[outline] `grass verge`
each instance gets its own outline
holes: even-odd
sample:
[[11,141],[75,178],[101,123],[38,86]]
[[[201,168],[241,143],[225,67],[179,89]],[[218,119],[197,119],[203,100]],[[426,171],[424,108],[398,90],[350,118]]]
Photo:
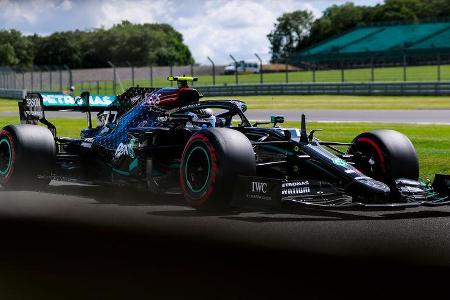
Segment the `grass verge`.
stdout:
[[[86,119],[66,119],[59,118],[55,119],[49,119],[56,127],[58,136],[63,137],[79,137],[81,129],[87,127]],[[19,117],[0,117],[0,128],[2,128],[6,125],[11,124],[19,124],[20,122]]]
[[17,100],[5,99],[0,98],[0,112],[11,112],[18,111],[18,109]]

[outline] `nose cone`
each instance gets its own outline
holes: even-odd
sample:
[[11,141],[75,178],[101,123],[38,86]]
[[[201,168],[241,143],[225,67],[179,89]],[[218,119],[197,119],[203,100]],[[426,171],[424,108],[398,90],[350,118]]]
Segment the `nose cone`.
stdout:
[[388,186],[382,182],[373,179],[369,177],[357,177],[345,188],[346,192],[352,195],[354,200],[364,203],[385,203],[389,200],[389,196],[391,192],[389,186]]

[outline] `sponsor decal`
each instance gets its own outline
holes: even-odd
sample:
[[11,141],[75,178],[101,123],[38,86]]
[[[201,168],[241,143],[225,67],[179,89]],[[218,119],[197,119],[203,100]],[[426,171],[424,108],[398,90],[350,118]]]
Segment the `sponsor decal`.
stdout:
[[[40,98],[38,97],[34,97],[30,96],[32,97],[26,97],[24,101],[23,112],[23,118],[28,119],[35,119],[33,120],[41,119],[44,117]],[[22,120],[22,115],[21,118]]]
[[24,111],[24,115],[27,119],[31,117],[37,119],[43,119],[43,115],[42,111]]
[[134,97],[133,97],[130,99],[133,105],[139,101],[140,101],[141,97],[142,96],[138,95]]
[[288,182],[282,183],[282,187],[284,188],[287,187],[291,187],[308,186],[310,184],[309,181],[298,181],[294,182]]
[[136,142],[136,139],[132,138],[129,142],[128,147],[128,154],[130,157],[130,158],[134,159],[135,157],[134,147]]
[[[50,94],[42,93],[43,101],[44,106],[81,106],[85,105],[84,101],[85,100],[78,96],[77,97],[73,97],[69,95],[61,94]],[[116,96],[110,95],[104,95],[98,94],[100,95],[90,95],[89,100],[89,105],[93,107],[106,107],[110,105],[116,98]]]
[[297,188],[283,189],[282,191],[282,195],[295,195],[311,193],[310,187],[300,187],[302,188]]
[[93,143],[83,142],[81,144],[82,147],[87,148],[92,148],[92,144]]
[[252,182],[252,192],[261,193],[266,194],[267,192],[268,187],[268,183],[264,182]]
[[271,201],[272,199],[272,197],[270,196],[264,195],[250,194],[246,194],[246,198],[249,199],[256,199],[260,200]]
[[187,110],[193,108],[195,108],[203,104],[197,103],[196,104],[192,104],[185,106],[181,107],[184,109],[182,110]]
[[88,138],[84,140],[81,144],[82,147],[88,148],[92,148],[92,144],[94,140],[94,138]]
[[249,193],[245,194],[247,199],[258,200],[271,201],[272,199],[271,191],[273,192],[272,188],[270,187],[268,182],[252,181],[250,181],[250,188],[249,192],[251,191],[251,193]]
[[39,98],[37,97],[34,97],[30,98],[25,98],[26,106],[37,107],[41,107],[41,103]]
[[149,106],[158,105],[160,102],[161,93],[153,93],[149,94],[146,94],[143,103],[144,105]]
[[145,127],[147,125],[148,121],[146,120],[145,120],[141,122],[136,126],[139,128]]
[[333,164],[340,166],[345,166],[348,164],[345,161],[339,158],[333,158]]
[[355,174],[362,175],[362,174],[359,170],[355,169],[348,169],[350,170],[345,170],[345,173],[350,174]]
[[115,152],[114,158],[117,160],[123,156],[125,155],[130,157],[130,158],[134,159],[135,157],[134,147],[136,142],[136,139],[132,138],[129,142],[128,144],[120,143]]
[[128,155],[128,145],[124,144],[125,143],[120,143],[115,152],[115,154],[114,156],[116,160],[125,155]]
[[282,183],[282,189],[281,194],[284,195],[296,195],[307,194],[311,193],[311,190],[310,181],[306,180],[302,181],[300,181],[286,182]]
[[274,207],[280,205],[281,197],[281,186],[282,180],[259,177],[239,176],[237,184],[234,188],[233,199],[232,201],[233,205],[247,207]]

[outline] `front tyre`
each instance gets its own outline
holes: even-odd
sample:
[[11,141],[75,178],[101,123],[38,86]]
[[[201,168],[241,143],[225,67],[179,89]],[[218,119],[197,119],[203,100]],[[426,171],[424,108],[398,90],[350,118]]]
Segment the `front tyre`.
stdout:
[[354,155],[355,167],[368,176],[392,186],[397,178],[404,178],[417,180],[419,176],[419,164],[415,149],[409,138],[399,132],[392,130],[373,130],[375,131],[365,132],[359,135],[353,140],[352,145],[349,149],[349,154]]
[[190,205],[197,208],[225,208],[230,202],[236,181],[238,175],[244,175],[251,176],[255,174],[256,167],[254,151],[251,143],[245,135],[238,131],[226,128],[212,128],[202,130],[192,136],[187,143],[183,152],[180,168],[180,183],[184,196]]
[[0,131],[0,185],[6,188],[29,188],[34,189],[42,187],[46,185],[51,181],[47,178],[55,164],[56,152],[56,145],[52,134],[47,128],[33,125],[8,125]]

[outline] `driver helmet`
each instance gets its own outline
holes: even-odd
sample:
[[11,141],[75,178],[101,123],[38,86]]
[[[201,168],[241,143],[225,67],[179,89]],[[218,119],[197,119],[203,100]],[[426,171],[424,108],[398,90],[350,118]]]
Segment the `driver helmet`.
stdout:
[[182,80],[177,82],[178,88],[187,88],[188,86],[187,81],[184,81]]
[[208,108],[204,109],[202,109],[199,114],[201,115],[200,117],[210,123],[211,127],[215,127],[216,125],[216,118],[212,109]]
[[201,109],[199,112],[199,117],[204,118],[211,118],[209,117],[214,116],[214,113],[212,109],[208,108],[204,109]]

